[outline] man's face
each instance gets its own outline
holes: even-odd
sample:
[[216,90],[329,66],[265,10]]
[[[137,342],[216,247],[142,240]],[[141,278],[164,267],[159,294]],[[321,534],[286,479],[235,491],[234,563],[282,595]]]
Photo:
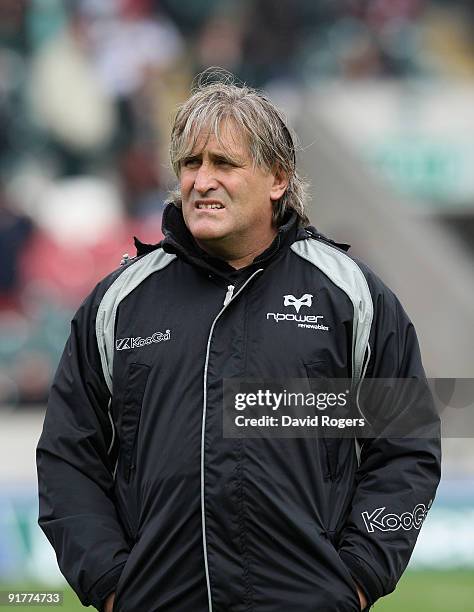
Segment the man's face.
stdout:
[[221,145],[213,134],[203,133],[199,135],[194,150],[181,164],[180,175],[180,183],[183,216],[188,229],[199,244],[213,252],[251,249],[256,244],[270,241],[276,232],[272,222],[272,202],[282,196],[286,187],[286,180],[265,169],[254,167],[246,141],[238,132],[231,121],[221,124]]

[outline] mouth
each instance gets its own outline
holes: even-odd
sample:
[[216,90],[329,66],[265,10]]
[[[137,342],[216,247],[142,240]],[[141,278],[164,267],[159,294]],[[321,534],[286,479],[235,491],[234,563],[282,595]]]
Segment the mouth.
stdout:
[[195,202],[195,208],[198,210],[220,210],[225,208],[223,204],[220,201],[216,200],[198,200],[196,201]]

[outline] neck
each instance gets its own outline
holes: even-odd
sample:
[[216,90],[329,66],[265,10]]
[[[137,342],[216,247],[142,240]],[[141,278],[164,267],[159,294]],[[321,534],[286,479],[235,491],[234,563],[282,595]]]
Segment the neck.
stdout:
[[[210,255],[222,258],[235,269],[240,269],[249,265],[271,245],[277,233],[277,229],[272,227],[271,232],[260,240],[246,248],[235,248],[235,238],[232,245],[228,245],[220,242],[216,244],[211,241],[202,241],[196,240],[197,244]],[[241,244],[246,244],[243,239]]]

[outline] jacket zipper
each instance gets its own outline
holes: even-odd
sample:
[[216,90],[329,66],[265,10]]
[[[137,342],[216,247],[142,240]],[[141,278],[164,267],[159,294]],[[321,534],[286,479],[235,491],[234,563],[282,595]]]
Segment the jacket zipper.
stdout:
[[235,289],[235,285],[229,285],[227,289],[227,292],[224,300],[223,305],[226,306],[228,305],[232,298],[234,289]]
[[208,608],[209,612],[213,611],[207,551],[206,527],[205,504],[205,481],[204,477],[205,455],[205,434],[207,403],[207,378],[210,346],[215,326],[217,322],[230,303],[241,293],[254,277],[264,270],[260,268],[253,273],[238,290],[234,295],[235,285],[228,286],[226,295],[221,309],[213,320],[209,333],[207,344],[206,354],[203,379],[203,409],[201,435],[201,514],[204,558],[205,570],[208,599]]

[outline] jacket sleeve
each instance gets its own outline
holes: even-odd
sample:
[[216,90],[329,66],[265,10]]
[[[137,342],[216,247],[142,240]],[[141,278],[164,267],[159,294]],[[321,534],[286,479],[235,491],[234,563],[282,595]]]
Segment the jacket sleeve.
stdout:
[[83,304],[72,321],[71,331],[51,389],[43,430],[37,448],[37,460],[39,491],[39,523],[55,550],[60,569],[84,605],[91,605],[101,610],[105,599],[114,590],[129,553],[126,538],[116,513],[113,500],[113,468],[108,452],[112,437],[112,428],[108,415],[109,392],[103,377],[95,333],[95,321],[100,291],[96,290]]
[[[368,378],[401,379],[414,378],[419,392],[402,394],[403,401],[396,408],[408,417],[407,421],[413,424],[408,435],[393,436],[382,433],[362,441],[359,469],[356,474],[356,485],[349,514],[339,538],[339,554],[355,580],[366,593],[370,606],[379,598],[393,591],[408,563],[424,518],[434,498],[439,481],[441,455],[439,418],[435,410],[431,394],[427,386],[415,330],[396,297],[377,279],[369,282],[374,303],[374,316],[370,340],[372,352],[367,371]],[[383,401],[375,405],[382,415],[385,410],[393,412],[393,405],[386,406]]]

